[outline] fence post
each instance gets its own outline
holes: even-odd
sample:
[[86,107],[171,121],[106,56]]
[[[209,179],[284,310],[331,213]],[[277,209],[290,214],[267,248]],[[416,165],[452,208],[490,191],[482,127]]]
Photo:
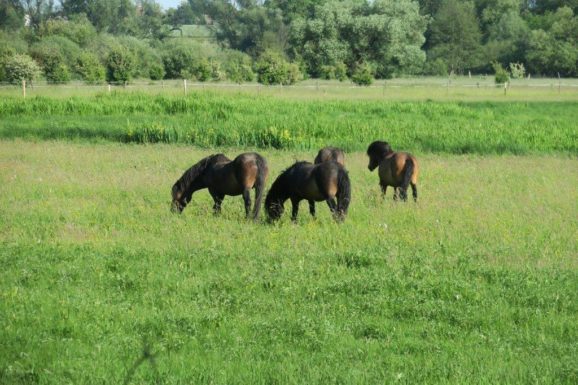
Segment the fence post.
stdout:
[[508,94],[507,93],[508,84],[507,80],[504,84],[504,95]]
[[183,79],[184,89],[184,94],[187,95],[187,80],[185,79]]
[[558,71],[558,90],[560,94],[561,91],[561,81],[560,74]]
[[22,86],[23,98],[27,97],[26,96],[26,80],[24,79],[22,79]]
[[110,82],[107,86],[108,91],[109,95],[111,91],[111,86]]

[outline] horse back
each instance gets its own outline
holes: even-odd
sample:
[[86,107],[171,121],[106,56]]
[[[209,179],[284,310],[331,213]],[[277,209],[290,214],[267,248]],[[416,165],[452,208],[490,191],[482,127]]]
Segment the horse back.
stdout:
[[315,158],[314,163],[317,164],[329,161],[334,161],[338,163],[344,167],[345,161],[345,156],[343,150],[335,147],[325,147],[320,150]]
[[255,184],[258,178],[259,174],[259,155],[255,153],[243,153],[236,157],[233,162],[235,175],[240,185],[245,189],[251,189]]
[[394,187],[398,187],[402,185],[408,159],[412,161],[414,166],[411,178],[411,182],[415,184],[417,183],[417,179],[419,172],[419,166],[416,158],[408,152],[394,152],[386,157],[380,164],[379,171],[380,180],[382,185],[389,185]]

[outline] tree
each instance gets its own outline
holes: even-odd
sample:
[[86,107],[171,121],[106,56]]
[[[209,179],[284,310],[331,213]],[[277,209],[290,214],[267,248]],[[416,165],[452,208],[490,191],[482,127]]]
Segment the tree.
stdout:
[[133,76],[135,59],[131,53],[125,48],[118,47],[112,50],[107,57],[106,68],[106,78],[108,82],[117,82],[128,83]]
[[441,60],[446,64],[449,71],[460,73],[479,64],[481,47],[480,38],[481,38],[473,3],[467,2],[461,2],[457,0],[444,0],[435,16],[430,28],[431,32],[430,39],[430,48],[428,55],[430,61]]
[[259,82],[267,85],[272,84],[290,85],[295,83],[300,79],[301,75],[297,65],[287,62],[280,54],[270,51],[266,51],[260,58],[256,64],[257,78]]
[[31,81],[37,78],[40,73],[40,69],[34,60],[30,56],[26,55],[16,54],[6,60],[4,67],[6,81],[13,83],[20,83],[22,80]]

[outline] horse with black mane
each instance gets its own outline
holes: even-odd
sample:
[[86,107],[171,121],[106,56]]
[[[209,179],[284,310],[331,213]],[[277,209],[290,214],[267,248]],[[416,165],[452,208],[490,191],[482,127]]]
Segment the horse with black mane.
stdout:
[[[296,163],[281,173],[272,185],[265,200],[265,207],[270,220],[278,220],[284,211],[284,202],[290,198],[292,205],[292,220],[296,221],[300,200],[308,200],[311,215],[315,217],[315,202],[326,201],[336,220],[340,221],[345,218],[351,199],[351,190],[349,176],[344,167],[335,161],[329,161],[318,164],[314,164],[304,161]],[[337,197],[337,204],[333,199]]]
[[397,200],[398,196],[405,202],[407,199],[407,190],[409,185],[411,185],[414,201],[417,201],[417,180],[419,172],[419,165],[416,158],[412,155],[406,152],[394,152],[389,143],[382,141],[375,141],[368,146],[367,153],[369,160],[368,169],[372,171],[379,166],[378,174],[379,174],[381,188],[384,198],[388,186],[394,187],[394,200]]
[[172,210],[180,213],[189,203],[194,192],[201,189],[208,188],[214,202],[213,208],[215,213],[220,213],[222,201],[226,195],[234,196],[242,195],[244,200],[246,216],[248,218],[250,214],[251,203],[250,190],[255,188],[255,201],[253,213],[253,219],[258,218],[263,194],[268,174],[268,167],[265,158],[256,153],[242,153],[232,161],[223,154],[213,154],[201,160],[186,171],[180,179],[176,181],[172,188]]
[[323,162],[333,160],[345,167],[345,155],[343,150],[339,148],[335,147],[328,146],[320,149],[317,155],[314,160],[315,165]]

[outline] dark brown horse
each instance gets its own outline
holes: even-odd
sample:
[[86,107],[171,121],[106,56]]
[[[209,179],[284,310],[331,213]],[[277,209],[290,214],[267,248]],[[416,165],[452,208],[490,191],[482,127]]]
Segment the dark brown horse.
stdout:
[[407,201],[407,190],[409,185],[411,185],[414,200],[417,201],[417,180],[419,172],[419,165],[416,158],[407,152],[394,152],[391,147],[387,142],[379,141],[375,141],[368,147],[367,152],[369,159],[368,169],[372,171],[379,166],[378,170],[382,192],[384,197],[388,186],[394,187],[394,200],[400,197],[403,201]]
[[172,188],[172,210],[180,213],[189,203],[194,192],[201,189],[208,188],[214,202],[213,210],[217,213],[221,212],[221,204],[225,195],[235,196],[242,194],[244,200],[246,216],[249,217],[251,205],[250,190],[255,188],[255,202],[253,214],[254,220],[258,217],[265,185],[268,174],[268,168],[266,160],[257,153],[245,153],[238,156],[232,161],[223,154],[214,154],[203,159],[187,170],[180,179],[176,181]]
[[[336,220],[344,220],[351,198],[350,180],[347,171],[338,163],[334,161],[329,161],[314,165],[309,162],[302,161],[296,163],[281,173],[272,185],[265,200],[265,207],[270,220],[276,220],[284,213],[284,202],[289,198],[292,203],[292,221],[296,220],[298,213],[300,200],[307,200],[309,203],[311,216],[315,216],[315,201],[326,201]],[[337,204],[333,199],[337,197]]]
[[332,160],[335,161],[345,167],[345,155],[343,150],[339,148],[335,147],[325,147],[320,149],[314,161],[315,165],[326,161]]

